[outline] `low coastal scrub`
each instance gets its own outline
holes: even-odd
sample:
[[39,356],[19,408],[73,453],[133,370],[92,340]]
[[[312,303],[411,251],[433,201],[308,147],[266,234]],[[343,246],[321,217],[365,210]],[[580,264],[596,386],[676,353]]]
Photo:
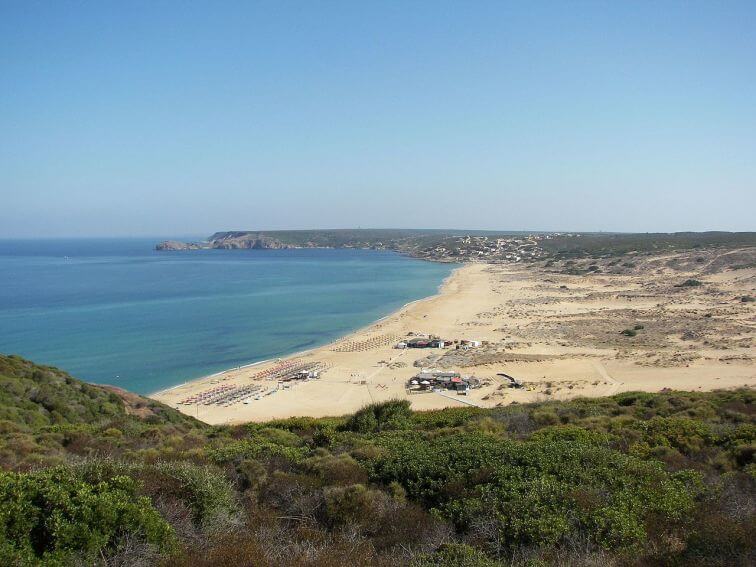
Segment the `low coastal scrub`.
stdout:
[[675,285],[675,287],[699,287],[703,285],[704,284],[700,281],[695,279],[688,279],[686,280],[680,284]]
[[176,544],[174,530],[152,505],[149,498],[137,494],[137,483],[132,477],[121,475],[87,483],[73,468],[60,466],[36,472],[23,474],[4,472],[0,473],[0,553],[5,565],[67,565],[77,562],[98,563],[102,557],[121,555],[131,549],[143,548],[139,554],[156,560],[173,550]]
[[411,422],[411,416],[410,403],[406,400],[393,400],[388,402],[369,404],[350,417],[343,428],[348,431],[359,433],[374,433],[387,430],[406,429]]
[[210,427],[148,400],[82,383],[56,369],[38,366],[17,357],[0,356],[0,381],[6,385],[0,399],[0,564],[6,565],[317,566],[377,565],[493,567],[499,565],[752,565],[756,535],[756,423],[753,390],[701,392],[623,393],[608,398],[545,402],[488,409],[469,407],[413,413],[405,400],[369,405],[350,417],[296,418],[232,427]]
[[620,334],[627,337],[634,337],[638,335],[638,332],[644,330],[645,326],[641,324],[635,324],[632,328],[628,328],[621,331]]

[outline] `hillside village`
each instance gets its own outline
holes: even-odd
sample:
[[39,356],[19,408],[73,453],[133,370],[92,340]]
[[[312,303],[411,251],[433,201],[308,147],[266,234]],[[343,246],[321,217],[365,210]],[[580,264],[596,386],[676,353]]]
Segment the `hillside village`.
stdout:
[[504,263],[539,260],[549,256],[549,252],[541,246],[542,241],[550,240],[556,236],[563,236],[570,237],[579,235],[557,233],[551,234],[533,234],[525,236],[513,236],[509,237],[493,236],[466,236],[448,239],[434,246],[414,251],[413,256],[440,261],[483,261],[491,263]]

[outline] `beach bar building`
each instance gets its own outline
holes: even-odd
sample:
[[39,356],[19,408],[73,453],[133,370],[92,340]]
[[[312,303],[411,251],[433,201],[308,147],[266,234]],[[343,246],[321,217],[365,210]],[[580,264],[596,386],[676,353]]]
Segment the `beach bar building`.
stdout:
[[481,383],[480,380],[473,376],[463,377],[457,372],[452,371],[430,370],[423,369],[406,384],[409,391],[427,391],[435,389],[440,390],[453,390],[459,393],[465,393],[470,389],[480,387]]
[[400,342],[395,345],[396,348],[444,348],[451,345],[451,341],[435,337],[414,337]]

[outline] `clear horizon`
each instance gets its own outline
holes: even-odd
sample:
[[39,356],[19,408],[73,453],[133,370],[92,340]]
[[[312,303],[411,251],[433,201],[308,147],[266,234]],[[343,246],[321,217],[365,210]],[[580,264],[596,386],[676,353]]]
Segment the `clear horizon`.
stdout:
[[[212,231],[206,234],[153,234],[131,235],[78,235],[26,236],[0,236],[0,241],[45,240],[66,240],[89,239],[94,240],[103,239],[126,240],[130,239],[139,240],[148,240],[153,239],[157,242],[162,240],[175,239],[182,241],[203,241],[216,232],[253,232],[268,233],[280,231],[320,231],[343,230],[404,230],[409,227],[398,228],[394,227],[366,227],[362,228],[332,228],[314,229],[310,228],[294,229],[230,229],[226,231]],[[695,231],[654,231],[634,232],[612,231],[552,230],[498,230],[467,228],[443,228],[433,229],[419,228],[418,231],[429,230],[468,232],[515,233],[548,234],[553,233],[594,234],[616,234],[620,235],[645,234],[669,234],[690,232],[699,234],[708,232],[749,233],[756,231],[735,231],[717,230]]]
[[145,237],[210,234],[222,230],[283,230],[370,227],[413,228],[471,227],[453,230],[616,232],[753,231],[756,196],[756,6],[753,2],[519,3],[482,2],[354,3],[134,2],[122,5],[3,2],[0,8],[0,238]]

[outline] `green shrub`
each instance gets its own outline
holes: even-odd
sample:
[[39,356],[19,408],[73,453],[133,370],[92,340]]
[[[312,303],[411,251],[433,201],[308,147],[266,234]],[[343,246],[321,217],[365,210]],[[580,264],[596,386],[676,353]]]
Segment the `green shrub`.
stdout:
[[367,475],[365,471],[354,458],[345,453],[338,456],[334,456],[329,454],[314,456],[307,460],[304,464],[308,470],[315,474],[325,484],[331,485],[336,484],[345,485],[367,483]]
[[262,424],[251,423],[246,425],[249,430],[253,432],[263,428],[275,428],[295,432],[300,435],[312,435],[319,429],[327,428],[334,429],[344,424],[346,418],[340,417],[328,417],[324,418],[302,417],[293,417],[285,419],[275,420]]
[[[570,440],[557,440],[554,429],[543,438],[524,442],[515,442],[477,433],[458,434],[425,440],[418,434],[382,435],[376,441],[385,451],[365,463],[373,480],[385,483],[396,481],[401,483],[410,498],[429,508],[436,508],[463,530],[481,521],[490,523],[509,546],[558,544],[573,533],[585,533],[594,542],[608,548],[640,545],[646,536],[646,519],[661,516],[670,521],[680,520],[693,506],[695,494],[688,484],[666,473],[659,464],[642,461],[596,443],[596,437],[585,442],[574,431]],[[583,494],[594,494],[596,499],[589,505],[579,505],[588,501]]]
[[237,513],[234,492],[230,482],[222,472],[214,467],[179,461],[159,461],[152,463],[129,463],[106,459],[90,459],[71,467],[71,472],[86,482],[95,484],[115,475],[126,476],[136,479],[138,492],[163,501],[168,498],[180,501],[191,511],[194,522],[199,525],[222,524]]
[[409,400],[391,400],[386,402],[370,404],[358,411],[343,425],[346,430],[359,433],[370,433],[387,430],[408,429],[412,423],[412,413]]
[[370,489],[361,484],[342,487],[330,487],[325,490],[325,496],[326,512],[329,523],[334,526],[358,524],[365,524],[374,520],[389,497],[384,493],[378,490]]
[[130,477],[118,476],[93,484],[81,481],[70,468],[56,467],[35,473],[21,474],[0,472],[0,556],[4,557],[6,563],[56,565],[70,564],[78,560],[87,563],[93,563],[118,551],[127,539],[141,540],[164,552],[171,550],[174,545],[174,536],[171,528],[151,505],[149,498],[138,496],[136,484]]
[[171,496],[185,503],[192,512],[194,521],[198,524],[204,526],[221,525],[233,519],[237,512],[233,488],[224,474],[213,467],[198,465],[188,462],[158,462],[151,466],[145,467],[140,475],[147,489],[156,496]]
[[642,441],[630,450],[638,454],[646,454],[649,448],[660,446],[671,447],[686,455],[691,455],[699,452],[706,446],[712,443],[714,436],[710,429],[706,424],[699,421],[687,418],[671,417],[661,417],[657,416],[647,421],[638,421],[632,427],[642,433]]
[[430,429],[450,427],[458,427],[466,424],[480,416],[486,415],[487,411],[481,408],[473,407],[462,407],[458,408],[447,408],[439,410],[423,411],[417,411],[412,413],[412,422],[423,429]]
[[572,425],[548,426],[537,431],[530,437],[530,441],[544,442],[553,441],[569,441],[588,444],[607,445],[613,440],[614,436],[604,433],[593,431],[580,427]]
[[[253,436],[252,438],[233,441],[224,440],[209,447],[206,451],[209,458],[217,464],[228,463],[237,463],[244,459],[269,459],[279,457],[296,463],[302,461],[308,453],[308,449],[303,446],[292,446],[292,440],[295,435],[282,431],[278,431],[286,437],[276,439],[277,435],[263,434]],[[281,445],[276,441],[282,441]]]
[[260,429],[255,433],[255,438],[277,445],[285,447],[301,447],[303,443],[302,439],[297,435],[289,431],[281,429],[268,427]]
[[242,459],[236,466],[236,470],[242,490],[253,489],[258,489],[268,478],[266,467],[261,463],[253,459]]
[[548,426],[560,424],[560,418],[554,408],[543,407],[533,411],[531,415],[536,424],[540,426]]
[[468,545],[462,544],[447,543],[441,546],[436,552],[428,554],[423,554],[412,561],[409,567],[500,567],[502,564],[492,560],[480,551]]

